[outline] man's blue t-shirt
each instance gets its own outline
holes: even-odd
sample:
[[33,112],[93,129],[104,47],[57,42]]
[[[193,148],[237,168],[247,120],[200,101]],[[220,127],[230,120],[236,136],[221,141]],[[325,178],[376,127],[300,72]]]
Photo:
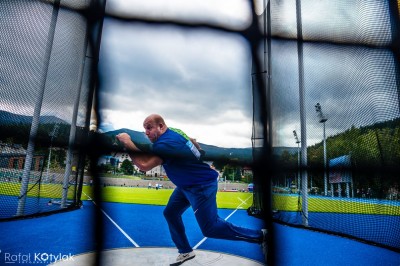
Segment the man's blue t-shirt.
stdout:
[[163,159],[163,166],[169,179],[178,187],[183,187],[201,184],[207,184],[215,181],[219,174],[206,163],[202,162],[200,159],[200,153],[187,136],[181,131],[177,129],[168,128],[166,132],[159,137],[156,142],[153,143],[152,148],[153,153],[159,156]]

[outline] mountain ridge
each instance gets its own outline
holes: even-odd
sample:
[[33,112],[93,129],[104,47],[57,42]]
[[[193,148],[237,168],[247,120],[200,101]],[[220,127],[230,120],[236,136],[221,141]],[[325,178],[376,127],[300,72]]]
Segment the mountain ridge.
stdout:
[[[229,148],[216,146],[203,143],[199,143],[203,150],[206,151],[206,155],[205,159],[214,160],[224,160],[235,161],[245,163],[251,163],[253,156],[253,147],[239,148]],[[149,144],[150,142],[145,133],[125,128],[99,133],[105,136],[113,143],[116,135],[120,133],[125,132],[129,134],[134,142],[141,144]],[[22,115],[16,114],[2,110],[0,110],[0,124],[5,126],[10,125],[15,126],[21,124],[32,124],[32,116]],[[54,116],[40,116],[40,124],[61,124],[70,125],[66,121]],[[274,155],[281,155],[285,150],[292,154],[297,152],[297,148],[287,147],[277,147],[273,149]]]
[[[211,145],[199,142],[199,144],[206,153],[205,159],[214,160],[225,160],[242,162],[247,163],[251,163],[253,156],[253,147],[241,148],[228,148]],[[131,137],[132,141],[138,144],[150,144],[149,140],[146,136],[144,132],[141,132],[125,128],[124,128],[101,133],[113,139],[114,139],[117,134],[123,133],[127,133]],[[281,155],[284,151],[288,151],[289,153],[293,154],[297,152],[297,147],[277,147],[273,149],[274,155]]]
[[[17,114],[9,112],[2,110],[0,110],[0,124],[7,125],[24,124],[28,124],[32,123],[33,118],[32,116],[22,115]],[[70,124],[65,121],[55,116],[50,115],[46,115],[44,116],[40,116],[40,120],[39,118],[40,123],[49,124],[57,123],[58,124]]]

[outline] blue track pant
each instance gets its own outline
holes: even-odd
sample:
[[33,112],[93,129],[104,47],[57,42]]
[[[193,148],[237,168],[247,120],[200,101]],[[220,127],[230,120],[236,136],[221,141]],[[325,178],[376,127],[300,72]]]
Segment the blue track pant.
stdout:
[[182,214],[192,205],[195,216],[203,234],[205,237],[232,240],[240,240],[255,243],[261,243],[262,239],[262,234],[261,230],[255,230],[237,226],[219,217],[217,211],[216,196],[218,185],[217,181],[206,185],[198,185],[190,187],[181,188],[177,187],[172,194],[164,211],[164,215],[167,221],[172,239],[178,249],[179,253],[186,253],[192,251],[185,232],[185,228],[182,219]]

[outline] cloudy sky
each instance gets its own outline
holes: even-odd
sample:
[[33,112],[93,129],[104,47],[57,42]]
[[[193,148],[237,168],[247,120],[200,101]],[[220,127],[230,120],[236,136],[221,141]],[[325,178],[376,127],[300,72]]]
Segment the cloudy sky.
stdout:
[[[80,79],[83,66],[82,62],[85,54],[85,37],[86,20],[78,14],[71,12],[60,10],[54,24],[51,23],[53,6],[41,1],[0,1],[0,11],[1,15],[0,24],[1,39],[0,44],[0,109],[22,115],[32,116],[35,109],[40,109],[40,115],[52,115],[71,123],[74,104],[78,98],[77,93],[82,84],[82,94],[80,98],[79,126],[83,126],[83,120],[86,110],[84,106],[88,96],[84,78]],[[54,35],[50,33],[54,30]]]
[[[143,131],[142,123],[145,117],[152,113],[162,114],[169,126],[180,128],[200,142],[225,147],[251,147],[252,111],[251,78],[251,55],[246,41],[240,36],[203,30],[187,30],[171,27],[151,27],[138,23],[120,23],[107,19],[104,23],[101,53],[101,68],[103,72],[104,85],[100,95],[102,122],[101,129],[106,130],[124,128]],[[212,1],[195,1],[188,5],[186,1],[174,1],[167,4],[163,1],[108,1],[108,12],[126,12],[130,14],[151,17],[213,23],[233,28],[243,28],[247,26],[250,18],[250,7],[246,1],[217,1],[216,7]]]
[[[179,128],[200,142],[223,147],[250,147],[252,131],[252,103],[251,56],[248,44],[240,35],[207,30],[203,28],[184,29],[179,27],[127,23],[105,18],[100,55],[100,65],[103,81],[99,94],[102,123],[99,127],[104,131],[123,128],[142,131],[143,118],[152,113],[162,114],[169,126]],[[322,140],[322,125],[318,123],[314,105],[318,102],[328,119],[326,123],[327,136],[335,135],[351,127],[367,125],[399,117],[398,90],[396,86],[393,53],[387,48],[391,38],[387,2],[371,0],[346,1],[316,0],[302,0],[303,38],[307,41],[303,47],[306,130],[307,144],[311,145]],[[49,5],[29,1],[24,3],[25,14],[19,5],[0,2],[0,9],[5,17],[0,23],[0,28],[5,41],[0,43],[0,59],[0,109],[20,114],[31,115],[38,98],[38,92],[45,86],[41,115],[54,115],[70,122],[77,91],[83,49],[85,20],[76,13],[59,11],[48,74],[43,76],[43,60],[46,56],[46,45],[52,9]],[[299,82],[297,44],[294,40],[297,34],[295,1],[271,0],[272,39],[271,48],[271,104],[274,146],[296,146],[293,129],[300,135]],[[250,4],[245,0],[201,0],[196,1],[174,0],[169,1],[107,0],[107,13],[212,24],[238,30],[247,28],[251,19]],[[264,0],[259,0],[256,6],[257,15],[262,13]],[[87,101],[86,88],[82,88],[81,107]],[[82,118],[87,110],[82,107],[77,114]]]
[[[105,82],[100,96],[103,123],[100,127],[104,130],[127,128],[142,131],[142,121],[149,113],[159,113],[164,116],[168,125],[180,128],[201,142],[226,147],[251,147],[252,126],[251,57],[248,45],[242,37],[224,33],[199,29],[187,31],[181,28],[148,26],[138,23],[121,23],[108,19],[104,22],[101,56],[101,64]],[[364,45],[387,45],[391,37],[387,14],[387,6],[382,2],[377,4],[369,1],[335,4],[330,1],[303,1],[303,39],[331,41],[340,43],[351,42],[358,45],[348,46],[321,44],[304,44],[305,105],[307,120],[307,145],[321,142],[322,126],[318,121],[314,105],[321,102],[323,112],[328,118],[327,135],[334,135],[347,129],[353,125],[358,126],[367,125],[399,116],[392,55],[389,50],[369,48]],[[247,28],[250,19],[250,7],[247,1],[188,1],[128,1],[108,0],[107,12],[178,20],[212,23],[235,29]],[[292,41],[273,40],[271,45],[272,79],[272,112],[274,131],[274,146],[294,146],[293,129],[301,136],[300,127],[297,44]],[[272,1],[273,34],[287,38],[296,37],[296,15],[293,1]],[[261,15],[263,2],[259,1],[256,12]]]

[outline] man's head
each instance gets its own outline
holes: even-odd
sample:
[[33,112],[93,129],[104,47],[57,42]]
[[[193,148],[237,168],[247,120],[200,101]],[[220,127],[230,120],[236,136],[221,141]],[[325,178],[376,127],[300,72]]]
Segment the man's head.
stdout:
[[146,135],[153,144],[167,129],[168,128],[164,120],[160,115],[156,114],[151,114],[153,115],[150,115],[144,120],[143,125],[145,132]]

